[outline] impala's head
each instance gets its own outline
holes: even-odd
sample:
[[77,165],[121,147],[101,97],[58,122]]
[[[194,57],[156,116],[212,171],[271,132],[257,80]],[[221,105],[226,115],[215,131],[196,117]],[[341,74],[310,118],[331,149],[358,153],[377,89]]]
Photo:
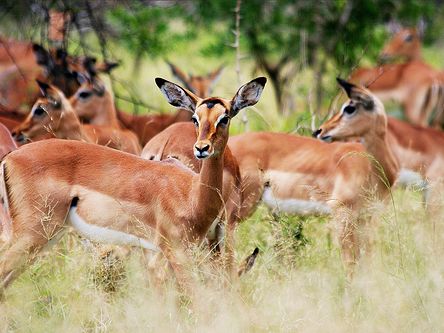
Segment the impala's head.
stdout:
[[392,37],[385,45],[380,55],[380,60],[383,62],[389,61],[398,58],[404,58],[408,60],[417,59],[421,57],[421,52],[422,38],[424,30],[424,22],[421,20],[417,27],[405,28],[401,27],[399,24],[393,23],[389,24],[389,29],[392,33]]
[[65,50],[61,49],[55,49],[48,51],[39,44],[33,44],[33,50],[36,57],[37,64],[39,64],[44,70],[46,80],[63,91],[67,96],[71,96],[77,89],[79,85],[73,72],[73,69],[71,65],[73,57],[69,56]]
[[69,102],[61,91],[54,86],[40,81],[37,81],[43,97],[37,99],[25,120],[12,131],[13,136],[18,142],[22,144],[32,140],[38,137],[43,136],[56,130],[61,120],[63,112],[70,107]]
[[193,113],[192,120],[196,126],[197,140],[194,146],[194,154],[198,160],[220,155],[224,150],[228,139],[230,120],[243,108],[256,104],[260,97],[266,83],[266,77],[259,77],[240,87],[235,96],[230,100],[214,97],[202,99],[198,97],[193,93],[173,83],[160,78],[156,78],[156,83],[170,104],[174,106],[188,110]]
[[[109,90],[107,90],[104,83],[97,75],[99,71],[106,71],[102,69],[97,68],[95,59],[91,58],[85,58],[84,62],[84,66],[86,70],[86,74],[82,74],[81,72],[76,72],[76,76],[80,86],[74,95],[70,99],[71,104],[78,116],[84,120],[90,120],[97,116],[97,112],[104,112],[105,107],[106,107],[113,103],[113,99]],[[109,64],[110,63],[105,63],[108,67],[106,70],[107,74],[114,68],[119,65],[115,63]]]
[[46,81],[58,88],[68,97],[72,96],[77,90],[79,88],[79,84],[76,73],[87,73],[88,69],[84,64],[88,62],[93,62],[95,66],[95,71],[100,72],[109,73],[111,69],[118,65],[116,64],[118,63],[106,62],[95,64],[97,59],[89,57],[76,57],[69,55],[64,49],[53,49],[49,51],[38,44],[33,44],[33,50],[36,58],[37,64],[43,68],[46,77]]
[[312,135],[326,142],[337,141],[348,141],[354,138],[364,138],[369,135],[385,136],[387,122],[387,117],[382,102],[364,87],[354,85],[344,80],[337,78],[338,83],[348,96],[349,100],[342,106],[340,111],[331,118],[321,125],[319,129]]
[[198,76],[191,74],[187,74],[178,67],[168,61],[168,64],[174,76],[179,80],[180,80],[185,87],[196,95],[202,98],[209,97],[212,93],[214,87],[221,75],[224,68],[224,64],[215,70],[206,74],[202,76],[198,75]]

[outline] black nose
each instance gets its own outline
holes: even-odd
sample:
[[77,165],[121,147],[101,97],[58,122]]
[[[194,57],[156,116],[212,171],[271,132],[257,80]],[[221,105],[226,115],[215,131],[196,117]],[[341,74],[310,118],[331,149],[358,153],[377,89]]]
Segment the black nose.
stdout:
[[201,153],[202,153],[209,150],[209,146],[208,144],[200,148],[196,146],[197,147],[195,147],[198,152]]
[[25,140],[25,136],[21,133],[13,133],[12,135],[15,140],[16,141],[20,143],[24,142]]
[[318,138],[316,137],[321,133],[321,129],[316,129],[318,130],[313,131],[312,135],[314,138]]

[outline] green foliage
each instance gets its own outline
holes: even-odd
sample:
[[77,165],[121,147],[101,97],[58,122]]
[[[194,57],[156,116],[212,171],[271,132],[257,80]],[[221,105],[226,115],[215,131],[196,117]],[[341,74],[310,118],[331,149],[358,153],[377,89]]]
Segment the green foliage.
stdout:
[[118,33],[118,39],[124,43],[129,50],[137,55],[148,55],[155,58],[166,55],[178,41],[190,36],[182,31],[178,32],[173,30],[171,26],[171,20],[179,17],[180,10],[178,6],[166,7],[146,6],[140,3],[135,3],[130,8],[121,6],[109,11],[109,20]]

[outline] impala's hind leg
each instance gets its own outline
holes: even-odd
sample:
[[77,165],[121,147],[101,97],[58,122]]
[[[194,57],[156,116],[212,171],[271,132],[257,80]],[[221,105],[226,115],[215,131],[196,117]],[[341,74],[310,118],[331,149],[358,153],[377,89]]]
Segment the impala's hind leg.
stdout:
[[8,243],[4,246],[4,252],[0,254],[0,293],[28,266],[29,266],[40,252],[46,247],[55,243],[61,237],[67,211],[67,207],[53,205],[48,211],[44,211],[41,207],[33,206],[33,208],[28,210],[24,207],[21,208],[21,215],[17,215],[14,219],[12,236]]
[[241,187],[243,201],[240,210],[240,218],[243,219],[249,217],[252,213],[261,199],[263,194],[264,188],[264,178],[262,172],[259,168],[252,169],[246,170],[242,172],[242,189]]

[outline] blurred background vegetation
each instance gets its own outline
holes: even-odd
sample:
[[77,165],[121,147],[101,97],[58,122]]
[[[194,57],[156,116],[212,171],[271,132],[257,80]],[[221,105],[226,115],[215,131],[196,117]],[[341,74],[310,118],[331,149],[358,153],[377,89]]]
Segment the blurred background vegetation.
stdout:
[[[138,112],[144,112],[148,109],[165,109],[165,104],[150,103],[152,95],[146,91],[153,86],[144,84],[147,77],[168,73],[162,61],[168,59],[178,63],[185,71],[205,73],[222,64],[228,65],[224,75],[233,79],[230,95],[239,83],[259,73],[265,74],[270,80],[270,98],[275,102],[266,105],[274,111],[267,121],[275,128],[276,120],[281,114],[296,120],[289,128],[278,122],[277,127],[286,130],[295,130],[294,123],[306,123],[314,111],[321,118],[326,115],[332,97],[338,92],[333,80],[337,75],[345,77],[356,67],[376,63],[378,54],[388,35],[385,25],[392,21],[408,26],[414,26],[421,20],[426,23],[424,42],[427,46],[443,44],[444,17],[443,0],[273,0],[179,0],[111,1],[87,0],[21,1],[5,0],[0,3],[1,27],[3,34],[47,44],[47,25],[49,9],[70,12],[71,20],[65,42],[71,53],[97,55],[107,59],[120,60],[124,67],[114,78],[113,88],[118,94],[120,106]],[[236,36],[239,32],[239,49],[240,75],[234,75],[236,64]],[[434,52],[430,52],[429,62],[438,67],[443,65],[444,61]],[[236,18],[240,24],[236,31]],[[147,73],[146,66],[151,67]]]

